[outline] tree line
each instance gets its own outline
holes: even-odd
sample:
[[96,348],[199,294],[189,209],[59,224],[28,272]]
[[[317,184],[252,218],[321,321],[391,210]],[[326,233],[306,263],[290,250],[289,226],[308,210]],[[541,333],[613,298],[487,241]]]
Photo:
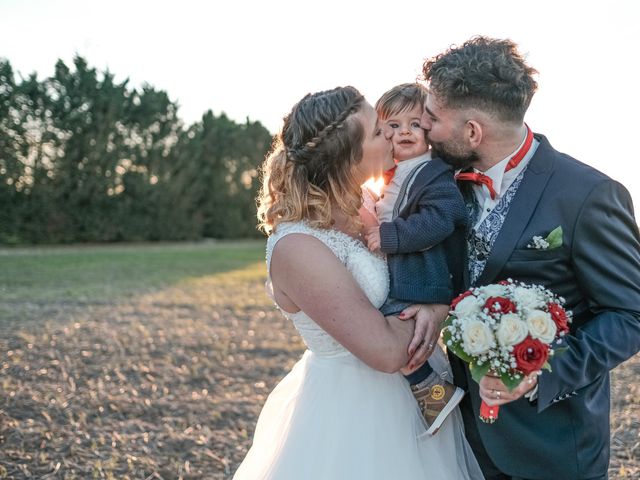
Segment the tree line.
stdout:
[[116,82],[112,73],[91,68],[83,57],[76,56],[71,67],[58,60],[53,76],[40,80],[35,73],[25,78],[17,78],[8,60],[0,60],[0,243],[51,243],[176,240],[208,238],[235,238],[256,236],[255,198],[259,182],[258,170],[273,137],[259,122],[236,123],[223,114],[215,116],[210,109],[193,125],[185,125],[178,115],[178,106],[165,92],[146,85],[139,88],[129,87],[128,81]]

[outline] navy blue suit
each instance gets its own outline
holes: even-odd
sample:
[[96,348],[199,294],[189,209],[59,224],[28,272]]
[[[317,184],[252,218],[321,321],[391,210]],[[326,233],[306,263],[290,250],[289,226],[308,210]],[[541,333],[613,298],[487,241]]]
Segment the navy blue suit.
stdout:
[[[484,269],[476,284],[485,285],[509,278],[545,286],[566,299],[567,307],[575,313],[570,335],[566,336],[569,349],[551,360],[552,372],[545,371],[539,379],[538,399],[533,403],[524,398],[501,407],[498,421],[490,426],[478,420],[480,402],[478,384],[471,379],[468,369],[459,359],[450,356],[456,383],[470,392],[461,406],[469,440],[487,476],[498,471],[508,476],[544,480],[605,478],[608,470],[610,431],[609,426],[610,404],[609,371],[638,352],[640,348],[640,243],[630,195],[624,187],[596,170],[554,149],[543,135],[535,135],[540,143],[528,166]],[[538,250],[526,248],[534,236],[544,237],[558,226],[563,228],[562,246],[556,249]]]

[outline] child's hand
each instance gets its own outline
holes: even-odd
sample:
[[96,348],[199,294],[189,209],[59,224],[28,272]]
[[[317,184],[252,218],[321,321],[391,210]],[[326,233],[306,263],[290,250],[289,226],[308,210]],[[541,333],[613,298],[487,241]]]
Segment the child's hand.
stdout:
[[379,250],[381,245],[380,234],[380,230],[379,226],[377,227],[372,227],[367,230],[365,236],[369,250],[373,252]]
[[363,205],[359,210],[360,218],[363,225],[363,232],[365,236],[370,228],[374,228],[378,226],[378,220],[374,212],[370,210]]

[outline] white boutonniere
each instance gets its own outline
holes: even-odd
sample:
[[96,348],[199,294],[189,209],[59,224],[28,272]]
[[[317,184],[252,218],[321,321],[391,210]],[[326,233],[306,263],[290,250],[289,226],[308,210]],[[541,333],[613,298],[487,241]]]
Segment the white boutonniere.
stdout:
[[562,246],[562,240],[563,234],[562,227],[558,226],[553,230],[544,238],[540,236],[534,236],[531,241],[526,247],[530,249],[545,250],[549,250],[557,248]]

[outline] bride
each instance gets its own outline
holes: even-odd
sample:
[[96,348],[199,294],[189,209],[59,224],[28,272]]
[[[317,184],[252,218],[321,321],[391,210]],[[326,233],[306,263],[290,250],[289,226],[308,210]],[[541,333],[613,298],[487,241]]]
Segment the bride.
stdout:
[[[392,161],[392,145],[380,127],[375,111],[354,87],[344,87],[305,96],[284,119],[284,124],[263,167],[264,182],[259,202],[260,224],[270,236],[267,245],[268,289],[280,309],[294,324],[308,348],[291,372],[278,384],[267,400],[258,421],[251,449],[233,477],[237,480],[248,479],[306,480],[311,479],[474,479],[483,478],[464,436],[458,411],[448,418],[436,436],[426,435],[427,427],[406,380],[398,371],[408,363],[407,348],[413,335],[413,322],[384,316],[378,311],[388,292],[388,275],[384,259],[371,253],[361,241],[358,211],[362,202],[360,185],[369,177],[381,174],[384,164]],[[448,368],[444,354],[439,350],[431,357],[440,359],[440,373]]]

